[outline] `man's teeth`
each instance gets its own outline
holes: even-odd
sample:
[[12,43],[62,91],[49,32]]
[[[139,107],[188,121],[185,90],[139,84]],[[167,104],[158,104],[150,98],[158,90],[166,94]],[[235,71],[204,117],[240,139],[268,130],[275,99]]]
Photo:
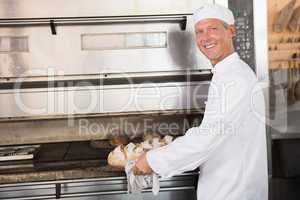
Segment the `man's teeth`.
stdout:
[[214,47],[216,45],[212,44],[207,44],[209,45],[204,45],[204,47],[208,49]]

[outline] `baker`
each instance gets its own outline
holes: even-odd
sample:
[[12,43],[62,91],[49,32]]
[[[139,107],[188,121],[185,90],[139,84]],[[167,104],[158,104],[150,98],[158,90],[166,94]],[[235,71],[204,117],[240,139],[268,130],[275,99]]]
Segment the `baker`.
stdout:
[[154,172],[164,177],[169,177],[200,167],[197,194],[197,199],[202,200],[268,200],[268,183],[267,162],[265,116],[265,107],[263,94],[258,84],[258,80],[249,66],[240,59],[233,46],[233,39],[236,33],[233,14],[228,8],[214,4],[206,4],[196,10],[193,16],[195,25],[196,41],[198,48],[210,61],[213,66],[213,75],[209,89],[205,112],[201,125],[197,127],[190,128],[184,135],[168,145],[148,152],[139,157],[134,168],[134,174],[149,174]]

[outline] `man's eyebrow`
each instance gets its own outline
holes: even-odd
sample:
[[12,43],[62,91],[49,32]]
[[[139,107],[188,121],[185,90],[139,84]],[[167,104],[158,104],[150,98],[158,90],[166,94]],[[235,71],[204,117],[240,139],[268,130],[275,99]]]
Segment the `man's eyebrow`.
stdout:
[[219,26],[217,25],[210,25],[206,27],[208,28],[212,28],[213,27],[214,28]]

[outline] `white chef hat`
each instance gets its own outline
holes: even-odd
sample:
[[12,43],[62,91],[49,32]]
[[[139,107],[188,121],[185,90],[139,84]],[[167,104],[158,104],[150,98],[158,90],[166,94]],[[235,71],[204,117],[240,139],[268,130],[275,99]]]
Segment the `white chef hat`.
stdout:
[[234,17],[232,11],[227,8],[220,5],[214,4],[204,4],[194,12],[193,16],[194,24],[204,19],[212,18],[221,20],[228,24],[229,25],[233,25],[234,23]]

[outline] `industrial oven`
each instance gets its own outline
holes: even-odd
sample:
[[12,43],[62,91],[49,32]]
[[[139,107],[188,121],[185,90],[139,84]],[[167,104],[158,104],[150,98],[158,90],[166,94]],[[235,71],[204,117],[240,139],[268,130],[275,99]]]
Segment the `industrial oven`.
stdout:
[[235,0],[196,0],[174,1],[165,0],[155,1],[128,0],[122,1],[82,0],[72,1],[0,0],[0,124],[1,136],[0,145],[4,148],[17,148],[16,145],[34,145],[38,150],[32,160],[8,161],[0,163],[0,199],[49,199],[53,198],[96,199],[195,199],[195,194],[198,171],[190,172],[165,180],[161,180],[161,193],[155,197],[147,189],[139,196],[126,195],[126,179],[123,172],[107,169],[105,161],[109,148],[91,148],[91,141],[104,141],[121,133],[133,139],[146,132],[151,133],[182,135],[189,127],[200,125],[211,76],[211,65],[197,48],[194,39],[192,12],[204,2],[220,3],[233,9],[236,19],[237,33],[235,45],[242,59],[246,61],[262,81],[266,74],[266,55],[264,30],[257,23],[258,18],[263,23],[264,4],[257,5],[257,1],[242,2]]

